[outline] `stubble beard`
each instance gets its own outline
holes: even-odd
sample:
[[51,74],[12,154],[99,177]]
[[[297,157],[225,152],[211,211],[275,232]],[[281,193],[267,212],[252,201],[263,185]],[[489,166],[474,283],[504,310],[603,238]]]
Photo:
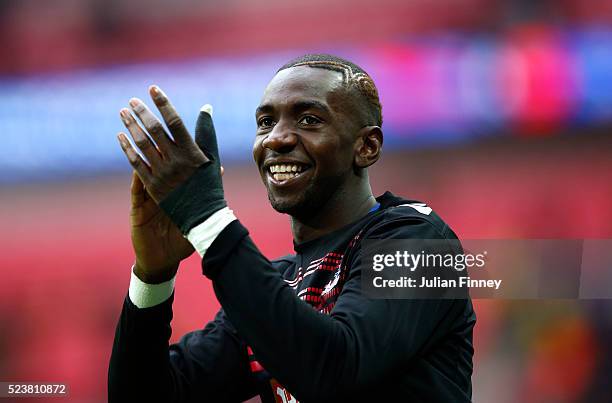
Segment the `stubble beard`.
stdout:
[[317,215],[323,209],[325,205],[332,197],[337,190],[341,188],[342,180],[342,175],[319,179],[319,183],[309,182],[301,195],[291,201],[287,200],[277,200],[269,189],[268,190],[268,198],[272,207],[278,212],[282,214],[287,214],[299,220],[306,220]]

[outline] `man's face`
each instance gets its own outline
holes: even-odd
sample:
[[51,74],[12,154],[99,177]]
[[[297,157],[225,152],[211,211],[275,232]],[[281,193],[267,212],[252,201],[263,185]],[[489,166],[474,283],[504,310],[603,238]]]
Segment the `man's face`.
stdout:
[[351,110],[347,90],[343,87],[341,73],[318,68],[301,66],[282,70],[271,81],[264,92],[260,105],[256,110],[257,133],[253,149],[253,154],[272,205],[277,211],[299,217],[315,213],[337,191],[344,189],[344,184],[354,174],[353,169],[355,137],[359,127],[351,118]]

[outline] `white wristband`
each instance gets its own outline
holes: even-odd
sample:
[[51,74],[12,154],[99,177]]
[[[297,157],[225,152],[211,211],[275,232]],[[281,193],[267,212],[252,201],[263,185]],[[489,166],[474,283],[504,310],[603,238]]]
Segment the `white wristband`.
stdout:
[[[231,210],[227,206],[211,215],[206,221],[191,229],[186,237],[194,247],[202,258],[216,238],[225,228],[229,224],[237,219]],[[139,279],[134,273],[132,268],[129,290],[129,297],[132,303],[139,308],[148,308],[160,304],[170,298],[174,290],[176,275],[171,279],[165,282],[158,284],[152,284],[146,283]]]
[[165,282],[157,284],[152,284],[146,283],[141,280],[135,275],[132,267],[130,284],[129,289],[129,298],[132,303],[139,308],[148,308],[160,304],[168,299],[173,294],[176,275],[171,279]]
[[212,215],[205,221],[190,230],[186,237],[201,257],[203,257],[210,246],[221,232],[232,222],[237,219],[229,207],[225,207]]

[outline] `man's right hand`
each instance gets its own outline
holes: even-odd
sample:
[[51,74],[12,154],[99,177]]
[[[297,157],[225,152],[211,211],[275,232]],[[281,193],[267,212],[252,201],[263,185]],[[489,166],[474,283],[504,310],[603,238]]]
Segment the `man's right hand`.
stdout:
[[131,191],[131,209],[130,213],[131,235],[132,242],[136,257],[134,272],[139,279],[146,283],[155,284],[170,280],[176,274],[180,261],[190,256],[195,250],[186,238],[184,238],[180,230],[160,208],[147,192],[138,175],[134,172],[132,176]]

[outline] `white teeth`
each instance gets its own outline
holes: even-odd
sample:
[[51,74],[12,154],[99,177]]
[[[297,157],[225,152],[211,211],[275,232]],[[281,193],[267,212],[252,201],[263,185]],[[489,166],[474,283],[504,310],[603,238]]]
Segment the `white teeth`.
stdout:
[[302,166],[294,164],[276,164],[278,165],[273,165],[269,166],[269,171],[272,173],[290,173],[295,172],[299,173],[303,170]]
[[299,174],[295,173],[274,173],[273,176],[276,181],[282,181],[290,179],[295,177]]

